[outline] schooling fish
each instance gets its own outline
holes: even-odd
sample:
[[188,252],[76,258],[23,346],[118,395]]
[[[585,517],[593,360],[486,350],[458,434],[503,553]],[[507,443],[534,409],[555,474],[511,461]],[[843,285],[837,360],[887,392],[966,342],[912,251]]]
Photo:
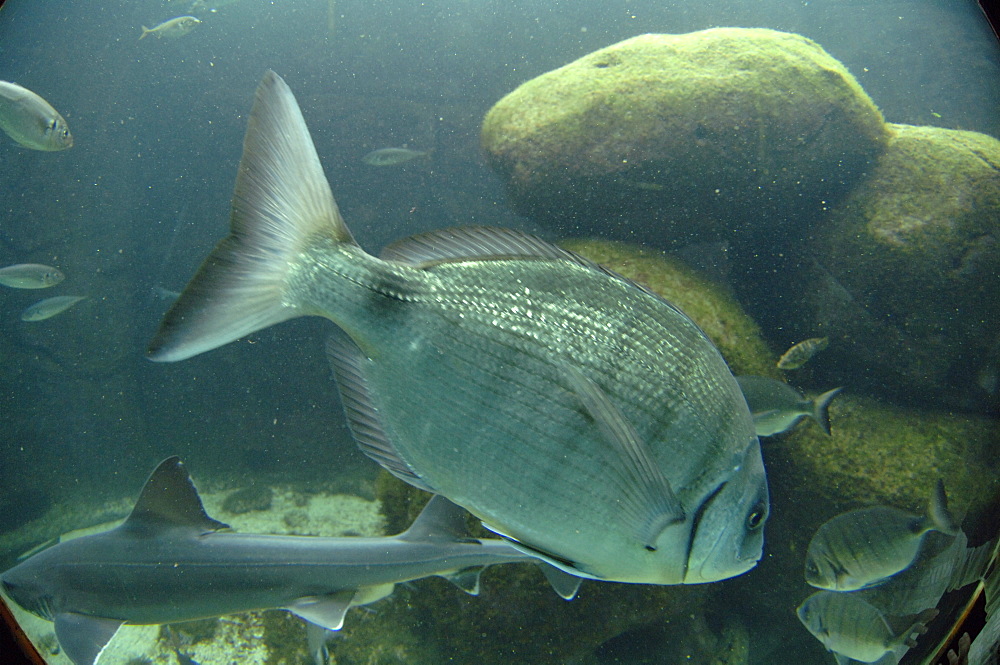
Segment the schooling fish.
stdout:
[[547,578],[564,598],[573,598],[580,581],[524,554],[500,539],[472,539],[464,535],[465,512],[442,498],[434,496],[408,530],[398,536],[369,538],[256,535],[230,532],[226,525],[209,517],[182,463],[176,456],[163,461],[151,475],[129,517],[116,529],[63,542],[43,550],[0,575],[0,584],[7,595],[27,611],[54,622],[56,635],[65,654],[77,665],[92,665],[122,624],[166,624],[264,609],[285,609],[327,630],[340,630],[349,607],[371,600],[370,592],[400,582],[432,576],[445,577],[470,594],[478,593],[479,572],[488,565],[522,562],[540,563]]
[[389,147],[375,150],[366,154],[362,159],[363,163],[373,166],[393,166],[402,164],[418,157],[428,156],[429,152],[413,150],[405,148],[395,148]]
[[186,35],[203,21],[193,16],[181,16],[163,22],[151,29],[142,25],[142,33],[139,40],[143,39],[148,35],[152,35],[158,38],[177,38]]
[[790,370],[799,368],[806,364],[815,354],[827,348],[829,341],[827,337],[820,338],[810,338],[796,344],[789,348],[780,358],[777,362],[777,368],[785,370]]
[[0,269],[0,284],[13,288],[28,289],[36,289],[47,288],[58,284],[64,280],[65,276],[62,272],[55,268],[40,264],[14,264]]
[[43,151],[57,151],[67,149],[73,145],[73,137],[64,118],[46,101],[34,92],[14,83],[0,80],[0,127],[16,142],[26,148]]
[[24,310],[21,315],[21,321],[34,322],[45,320],[55,316],[65,311],[80,301],[86,298],[86,296],[54,296],[35,303]]
[[149,349],[152,360],[177,362],[298,315],[322,315],[336,323],[350,338],[334,344],[332,355],[348,419],[361,448],[391,472],[414,485],[448,497],[520,547],[574,575],[612,581],[668,584],[709,582],[734,576],[753,568],[761,554],[769,498],[760,449],[742,393],[717,349],[686,315],[650,291],[534,237],[504,229],[472,228],[438,231],[395,243],[376,259],[355,244],[338,211],[294,97],[280,77],[269,71],[257,90],[236,183],[230,235],[220,242],[167,314]]
[[836,656],[838,663],[846,663],[848,658],[865,663],[894,664],[911,647],[916,646],[915,637],[927,631],[926,624],[938,614],[936,609],[925,610],[916,616],[889,618],[857,594],[820,591],[808,597],[797,609],[797,615],[808,631]]
[[827,435],[831,434],[828,410],[830,402],[842,389],[837,387],[810,400],[784,382],[765,377],[755,376],[739,376],[737,380],[743,392],[753,417],[755,431],[758,436],[771,436],[788,431],[803,418],[811,416]]
[[932,530],[955,536],[960,531],[948,509],[943,483],[939,480],[930,499],[926,516],[920,516],[888,506],[879,506],[851,511],[837,516],[820,526],[808,545],[805,568],[806,581],[814,587],[837,591],[850,591],[878,585],[911,565],[917,554],[925,535]]

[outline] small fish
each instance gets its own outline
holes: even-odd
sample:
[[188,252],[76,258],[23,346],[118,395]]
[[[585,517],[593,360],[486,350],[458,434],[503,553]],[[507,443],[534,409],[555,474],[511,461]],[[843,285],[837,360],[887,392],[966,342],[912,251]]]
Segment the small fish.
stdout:
[[340,215],[294,96],[279,76],[268,71],[258,88],[236,181],[230,236],[221,241],[165,316],[148,352],[153,361],[179,361],[213,349],[268,326],[302,315],[324,315],[348,333],[329,350],[350,427],[362,450],[404,481],[456,500],[517,547],[577,577],[651,584],[700,584],[736,576],[754,568],[761,555],[769,498],[760,447],[744,397],[718,350],[691,319],[661,297],[580,257],[524,233],[502,228],[472,227],[433,231],[392,244],[377,257],[360,248]]
[[812,417],[827,435],[831,434],[828,410],[830,402],[841,391],[839,387],[823,393],[811,400],[806,398],[799,392],[784,382],[760,376],[739,376],[737,380],[742,390],[754,419],[755,430],[758,436],[771,436],[788,431],[804,417]]
[[177,38],[187,34],[203,21],[193,16],[181,16],[163,22],[151,29],[142,25],[142,33],[139,40],[143,39],[148,35],[153,35],[159,38],[165,37],[172,38]]
[[14,141],[26,148],[43,151],[57,151],[67,149],[73,145],[73,137],[64,118],[47,102],[37,94],[17,84],[0,80],[0,126]]
[[780,358],[777,362],[777,368],[784,370],[790,370],[800,368],[819,352],[828,347],[829,340],[826,336],[819,338],[809,338],[794,345],[787,350]]
[[429,151],[420,151],[403,148],[391,148],[383,148],[370,152],[363,157],[362,161],[366,164],[379,167],[399,165],[419,157],[423,157],[429,155]]
[[[915,637],[927,631],[926,624],[938,614],[937,609],[928,609],[916,615],[891,620],[857,594],[820,591],[808,597],[797,609],[797,615],[806,629],[828,649],[836,655],[866,663],[874,663],[878,661],[880,665],[897,662],[906,650],[915,645]],[[890,653],[895,655],[883,661]],[[838,663],[844,662],[838,657]]]
[[939,480],[930,499],[926,516],[918,516],[893,507],[881,506],[856,510],[838,515],[820,526],[808,545],[805,568],[806,581],[814,587],[836,591],[852,591],[881,584],[913,563],[925,535],[932,530],[955,536],[959,529],[948,509],[943,483]]
[[13,288],[26,289],[38,289],[47,288],[58,284],[64,280],[65,276],[59,269],[40,264],[16,264],[0,269],[0,284]]
[[48,319],[68,309],[80,301],[86,298],[86,296],[54,296],[35,303],[24,310],[21,315],[21,320],[28,322],[36,322]]

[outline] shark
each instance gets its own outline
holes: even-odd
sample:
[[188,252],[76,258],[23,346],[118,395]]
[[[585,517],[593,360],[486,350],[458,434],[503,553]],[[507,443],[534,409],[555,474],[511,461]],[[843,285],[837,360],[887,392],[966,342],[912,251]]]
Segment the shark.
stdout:
[[388,595],[396,583],[434,576],[444,577],[474,596],[479,590],[479,573],[488,565],[525,562],[538,563],[557,593],[568,600],[574,597],[581,581],[499,539],[477,539],[466,536],[464,510],[441,496],[434,496],[406,531],[391,537],[337,537],[262,535],[234,532],[225,524],[208,516],[187,470],[178,456],[161,461],[146,482],[131,513],[121,525],[103,532],[61,542],[35,554],[0,575],[0,589],[23,609],[52,622],[62,651],[77,665],[93,665],[122,624],[165,624],[265,609],[287,609],[317,629],[340,630],[348,608]]

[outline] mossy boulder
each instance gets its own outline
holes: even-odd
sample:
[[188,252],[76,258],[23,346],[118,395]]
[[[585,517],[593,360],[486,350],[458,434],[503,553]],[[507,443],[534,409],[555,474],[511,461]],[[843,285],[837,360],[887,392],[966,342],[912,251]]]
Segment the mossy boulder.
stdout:
[[725,286],[712,281],[676,258],[665,253],[619,242],[590,239],[572,239],[563,241],[559,244],[648,288],[671,302],[693,319],[719,349],[733,373],[738,375],[749,374],[779,378],[781,373],[775,368],[776,358],[764,341],[759,327],[742,309],[732,294]]
[[[502,177],[515,210],[544,223],[570,222],[584,234],[654,243],[733,235],[734,230],[759,233],[761,223],[772,228],[819,211],[846,192],[889,138],[881,114],[844,66],[812,41],[799,35],[763,29],[720,28],[680,35],[646,34],[615,44],[526,82],[498,102],[485,117],[480,140],[488,163]],[[652,216],[659,221],[649,232],[631,221]]]
[[869,177],[816,229],[806,247],[810,259],[802,262],[798,277],[786,274],[764,287],[782,295],[773,301],[792,305],[781,323],[785,331],[810,336],[819,332],[832,338],[823,358],[833,380],[904,401],[995,412],[1000,409],[997,378],[1000,355],[1000,141],[983,133],[893,124],[894,136]]

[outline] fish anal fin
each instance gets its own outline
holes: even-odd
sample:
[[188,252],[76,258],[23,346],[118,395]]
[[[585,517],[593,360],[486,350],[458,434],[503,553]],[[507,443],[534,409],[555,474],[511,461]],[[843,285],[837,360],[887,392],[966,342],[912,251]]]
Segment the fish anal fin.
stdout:
[[484,566],[477,566],[439,575],[469,595],[478,596],[480,589],[480,578]]
[[113,637],[123,622],[119,620],[89,616],[75,613],[66,612],[55,614],[54,620],[56,637],[63,652],[75,665],[94,665],[108,643]]
[[358,446],[365,454],[401,480],[422,490],[434,492],[398,453],[382,423],[365,374],[365,363],[369,362],[358,347],[345,336],[333,334],[326,343],[327,356],[335,375],[349,426]]

